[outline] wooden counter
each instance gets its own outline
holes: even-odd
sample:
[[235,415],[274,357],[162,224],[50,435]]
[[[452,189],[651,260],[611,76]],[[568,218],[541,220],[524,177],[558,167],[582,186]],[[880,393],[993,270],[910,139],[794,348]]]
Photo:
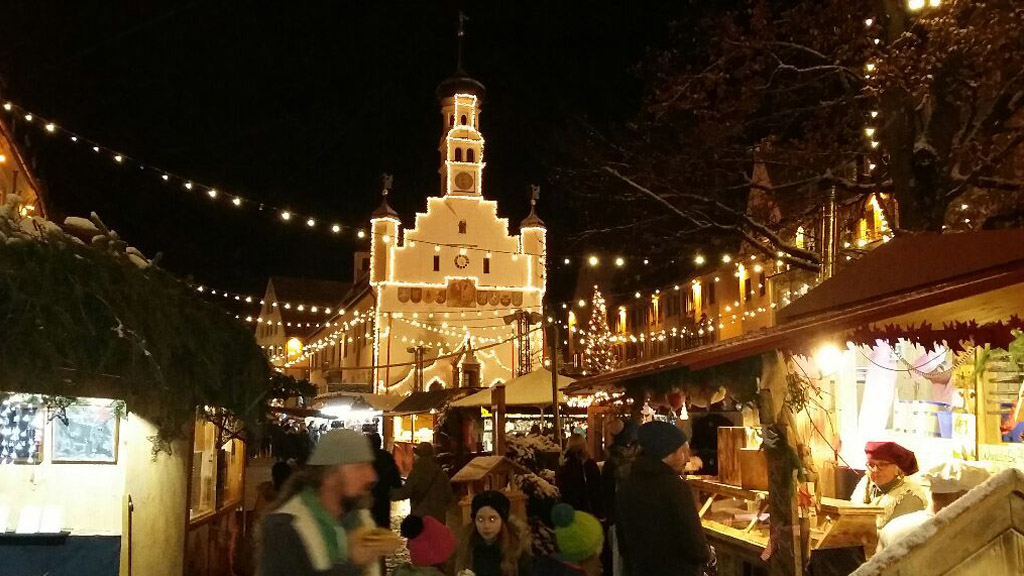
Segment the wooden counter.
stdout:
[[[744,562],[755,565],[763,565],[760,556],[768,544],[769,534],[768,507],[768,491],[751,490],[723,483],[714,478],[702,477],[688,477],[687,482],[692,490],[699,508],[699,515],[707,537],[719,552],[720,563],[723,555],[734,555]],[[870,558],[877,544],[875,518],[883,509],[830,498],[823,498],[812,522],[810,538],[812,552],[821,549],[861,547]]]

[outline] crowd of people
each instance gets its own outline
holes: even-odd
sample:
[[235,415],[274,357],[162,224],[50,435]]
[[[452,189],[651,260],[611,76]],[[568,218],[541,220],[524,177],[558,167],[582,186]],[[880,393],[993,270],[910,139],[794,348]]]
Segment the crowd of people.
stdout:
[[[414,464],[404,484],[391,455],[382,448],[379,435],[339,429],[324,433],[305,464],[283,480],[292,467],[274,468],[274,491],[260,498],[277,497],[260,511],[256,574],[263,576],[297,576],[384,575],[384,559],[406,546],[409,562],[393,569],[394,576],[587,576],[631,574],[702,574],[710,557],[691,494],[680,477],[689,459],[687,437],[677,426],[664,422],[652,422],[639,427],[616,420],[611,427],[610,449],[602,469],[588,453],[585,438],[575,433],[568,440],[555,478],[563,500],[552,508],[549,520],[557,550],[553,555],[535,554],[525,518],[517,518],[507,495],[500,491],[485,491],[472,497],[469,522],[457,535],[447,526],[447,515],[455,497],[449,478],[438,464],[431,444],[416,445]],[[391,528],[390,503],[409,498],[411,513],[400,524],[400,538]]]

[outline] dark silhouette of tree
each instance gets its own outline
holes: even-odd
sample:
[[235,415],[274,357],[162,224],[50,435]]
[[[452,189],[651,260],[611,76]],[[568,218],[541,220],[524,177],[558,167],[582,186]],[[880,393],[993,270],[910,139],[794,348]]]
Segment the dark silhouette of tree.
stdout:
[[[640,228],[648,242],[670,246],[724,233],[735,235],[752,249],[800,268],[815,269],[821,264],[817,252],[794,243],[795,227],[833,201],[843,204],[862,201],[874,193],[895,234],[980,227],[1021,206],[1024,190],[1024,10],[1015,0],[875,1],[803,0],[784,2],[753,0],[742,9],[709,14],[698,26],[679,25],[669,46],[653,51],[638,69],[648,82],[647,98],[635,121],[619,130],[599,130],[581,121],[587,170],[577,190],[583,198],[602,198],[601,210],[590,213],[591,236]],[[759,193],[770,201],[750,203]]]

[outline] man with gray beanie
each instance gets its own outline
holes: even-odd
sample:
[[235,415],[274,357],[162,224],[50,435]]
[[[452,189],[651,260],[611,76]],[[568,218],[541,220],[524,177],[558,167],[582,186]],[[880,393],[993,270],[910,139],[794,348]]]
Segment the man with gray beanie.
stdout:
[[370,515],[364,506],[376,477],[373,467],[374,454],[365,436],[353,430],[337,429],[323,434],[304,468],[293,474],[283,487],[280,498],[274,509],[265,518],[262,525],[262,546],[258,571],[259,576],[333,576],[366,575],[377,571],[377,559],[400,548],[402,541],[390,530],[376,528]]
[[621,537],[620,543],[628,574],[632,576],[695,576],[700,574],[709,558],[708,548],[691,490],[681,477],[690,458],[686,435],[674,425],[666,422],[654,421],[639,427],[637,438],[641,452],[632,465],[629,473],[619,490],[617,498],[617,532]]

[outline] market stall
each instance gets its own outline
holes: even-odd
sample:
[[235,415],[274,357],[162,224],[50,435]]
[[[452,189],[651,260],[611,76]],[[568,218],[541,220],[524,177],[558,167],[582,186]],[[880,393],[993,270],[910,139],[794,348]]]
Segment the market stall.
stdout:
[[[554,416],[552,410],[552,379],[550,370],[541,368],[504,383],[505,429],[506,436],[526,436],[536,427],[542,430],[551,430],[554,426]],[[451,408],[462,409],[474,415],[471,426],[466,432],[468,442],[474,447],[473,451],[492,452],[495,444],[494,413],[496,406],[492,387],[482,390],[452,403]],[[586,415],[583,409],[567,410],[568,404],[563,390],[576,381],[572,378],[558,374],[559,403],[563,408],[560,415],[563,428],[562,437],[566,437],[577,429],[586,429]]]
[[390,447],[402,474],[406,475],[411,468],[413,459],[412,448],[420,442],[430,442],[439,448],[438,452],[447,452],[457,447],[454,439],[458,437],[456,424],[447,423],[446,419],[448,406],[453,402],[479,391],[472,388],[454,388],[415,392],[406,397],[385,414],[385,446]]
[[[125,573],[178,576],[195,563],[189,554],[210,542],[187,541],[203,514],[229,508],[241,493],[240,460],[245,457],[237,440],[211,441],[203,422],[211,411],[254,422],[273,386],[268,362],[248,331],[220,310],[198,298],[194,290],[164,272],[116,236],[98,219],[68,219],[63,228],[42,219],[18,214],[6,198],[0,211],[0,308],[8,312],[0,344],[0,502],[0,572],[15,574],[70,573],[103,576]],[[216,574],[204,564],[204,573]]]
[[[691,488],[699,495],[701,518],[710,541],[720,544],[719,574],[740,574],[765,565],[791,574],[831,547],[858,549],[868,558],[874,551],[878,510],[847,499],[865,467],[866,441],[894,441],[915,452],[922,467],[954,459],[981,460],[993,469],[1024,466],[1021,438],[1024,379],[1024,232],[1015,230],[951,235],[927,235],[899,238],[863,257],[779,313],[775,327],[580,381],[567,393],[587,395],[618,392],[643,402],[667,393],[691,394],[695,386],[723,386],[734,400],[755,410],[735,433],[719,428],[717,476],[690,478]],[[760,364],[746,375],[725,373],[753,360]],[[746,387],[736,385],[743,378],[751,379]]]

